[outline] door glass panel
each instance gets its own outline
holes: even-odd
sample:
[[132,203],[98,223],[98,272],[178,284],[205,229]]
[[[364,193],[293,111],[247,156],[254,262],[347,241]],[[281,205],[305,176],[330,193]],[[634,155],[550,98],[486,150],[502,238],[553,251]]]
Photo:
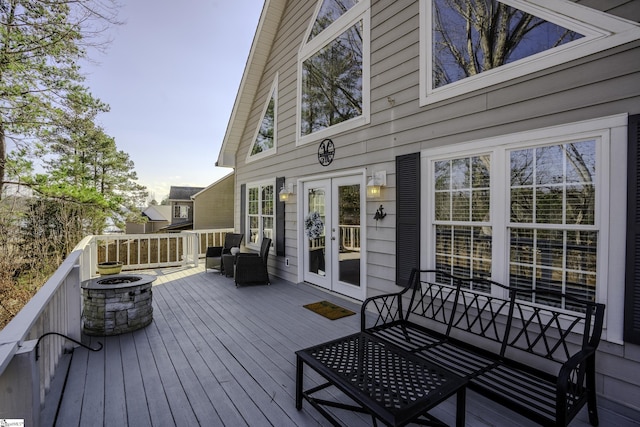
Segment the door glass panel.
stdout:
[[308,191],[308,213],[305,219],[305,234],[309,240],[309,258],[308,271],[323,276],[326,274],[325,245],[325,230],[326,216],[325,212],[326,200],[325,190],[321,188],[310,188]]
[[339,253],[339,281],[351,284],[356,286],[360,286],[360,185],[347,185],[338,187],[338,199]]

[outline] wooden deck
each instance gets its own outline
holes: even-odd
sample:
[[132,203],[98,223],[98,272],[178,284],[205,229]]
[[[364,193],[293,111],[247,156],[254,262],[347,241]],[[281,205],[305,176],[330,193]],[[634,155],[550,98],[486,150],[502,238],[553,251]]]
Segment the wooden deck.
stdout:
[[[107,338],[87,338],[88,343],[104,342],[104,349],[98,353],[79,348],[72,353],[67,380],[55,379],[65,385],[59,409],[46,404],[43,414],[43,425],[72,426],[277,426],[319,426],[330,425],[305,401],[301,412],[295,409],[295,350],[359,331],[359,304],[306,284],[295,284],[275,278],[271,286],[251,286],[236,288],[231,279],[201,268],[159,269],[150,273],[157,275],[153,290],[154,320],[151,325],[135,332]],[[472,392],[467,393],[467,426],[533,426],[530,421],[487,400]],[[326,299],[356,312],[356,315],[332,321],[305,309],[302,305]],[[600,410],[601,425],[636,426],[640,424],[605,409]],[[363,415],[336,410],[336,414],[349,426],[371,425],[371,420]],[[450,399],[432,412],[447,423],[454,424],[455,401]],[[572,426],[581,427],[589,425],[584,409]],[[305,387],[320,380],[306,369]]]

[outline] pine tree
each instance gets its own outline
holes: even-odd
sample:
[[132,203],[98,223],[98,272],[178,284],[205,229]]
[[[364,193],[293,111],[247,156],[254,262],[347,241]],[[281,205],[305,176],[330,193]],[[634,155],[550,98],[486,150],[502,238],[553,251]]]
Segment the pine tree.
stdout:
[[59,111],[70,93],[87,94],[88,90],[82,84],[83,78],[78,64],[81,59],[86,58],[88,47],[102,48],[105,42],[99,38],[105,29],[116,22],[118,6],[114,0],[77,0],[72,2],[57,0],[46,1],[34,0],[0,0],[0,198],[6,183],[7,171],[14,177],[17,171],[8,171],[8,141],[12,142],[16,150],[28,153],[42,131],[55,122]]

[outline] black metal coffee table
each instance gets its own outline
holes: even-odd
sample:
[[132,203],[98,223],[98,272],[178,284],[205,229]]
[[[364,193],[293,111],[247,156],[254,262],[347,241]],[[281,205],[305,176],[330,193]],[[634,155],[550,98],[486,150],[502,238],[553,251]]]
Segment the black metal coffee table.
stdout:
[[[296,408],[301,410],[303,397],[336,427],[341,425],[323,406],[335,407],[370,414],[375,425],[377,419],[390,426],[403,426],[411,422],[429,425],[446,425],[427,412],[453,395],[457,393],[456,426],[465,426],[465,397],[467,380],[397,347],[380,340],[371,335],[362,332],[295,352],[297,359],[296,384]],[[312,395],[330,386],[334,386],[351,398],[358,406],[313,397]],[[303,371],[304,363],[325,378],[328,382],[307,390],[303,390]]]

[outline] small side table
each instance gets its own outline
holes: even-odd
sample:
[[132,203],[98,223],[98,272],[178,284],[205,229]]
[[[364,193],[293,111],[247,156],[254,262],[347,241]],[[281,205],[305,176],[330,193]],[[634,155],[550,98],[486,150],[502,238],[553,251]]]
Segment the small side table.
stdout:
[[[456,394],[456,427],[465,426],[465,402],[467,379],[453,373],[366,333],[358,333],[345,337],[296,352],[296,408],[300,411],[304,398],[333,425],[342,425],[324,407],[332,407],[361,412],[371,415],[373,424],[377,425],[376,418],[388,426],[399,427],[414,422],[424,425],[447,425],[427,412],[450,397]],[[353,405],[340,401],[331,401],[312,396],[315,393],[333,385],[353,400],[357,404]],[[303,368],[305,364],[323,377],[327,382],[306,390],[303,389]]]
[[221,263],[222,265],[222,271],[226,277],[234,277],[234,267],[236,262],[237,256],[240,252],[240,247],[231,247],[230,250],[230,254],[226,254],[222,255]]
[[223,272],[226,277],[234,277],[234,267],[235,263],[236,255],[230,254],[224,254],[222,257],[223,268]]

